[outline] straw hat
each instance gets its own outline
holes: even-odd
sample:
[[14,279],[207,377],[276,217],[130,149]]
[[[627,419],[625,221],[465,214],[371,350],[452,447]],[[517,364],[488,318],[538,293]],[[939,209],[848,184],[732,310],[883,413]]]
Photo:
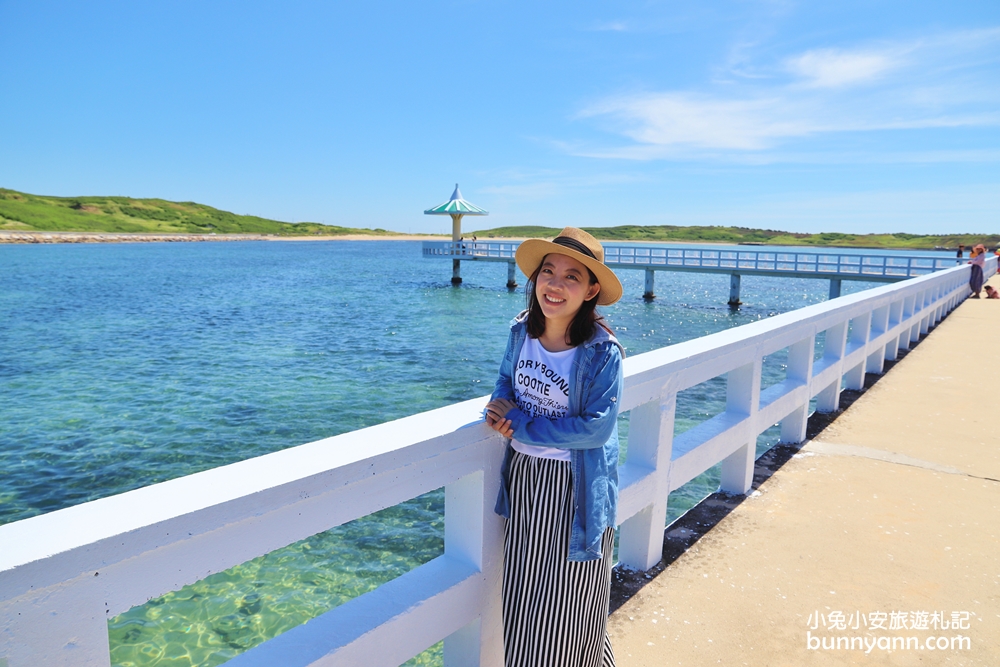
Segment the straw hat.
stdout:
[[598,305],[611,305],[622,297],[622,286],[616,274],[604,264],[604,251],[600,243],[591,235],[577,228],[567,227],[552,241],[537,239],[530,239],[523,242],[518,246],[515,256],[516,263],[520,269],[529,279],[547,254],[554,253],[565,255],[578,261],[583,264],[594,273],[601,287],[597,300]]

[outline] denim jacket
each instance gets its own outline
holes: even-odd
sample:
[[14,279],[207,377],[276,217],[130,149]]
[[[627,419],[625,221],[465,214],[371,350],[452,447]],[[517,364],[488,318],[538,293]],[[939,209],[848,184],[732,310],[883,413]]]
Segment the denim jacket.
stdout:
[[[617,420],[623,385],[622,362],[624,353],[616,338],[599,324],[592,338],[576,348],[570,382],[568,416],[559,419],[532,418],[516,407],[507,413],[516,439],[530,445],[555,447],[570,450],[574,507],[568,561],[586,561],[601,558],[601,539],[606,528],[615,526],[618,495],[618,471],[619,445]],[[491,399],[502,398],[514,400],[512,370],[527,334],[526,311],[512,321],[510,334],[497,381]],[[510,517],[509,476],[512,449],[508,442],[502,467],[502,481],[495,511],[506,518]]]

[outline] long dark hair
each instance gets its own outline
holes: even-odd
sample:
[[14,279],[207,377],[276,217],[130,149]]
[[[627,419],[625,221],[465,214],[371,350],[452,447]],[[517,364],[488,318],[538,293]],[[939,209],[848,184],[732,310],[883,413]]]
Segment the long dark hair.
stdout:
[[[587,341],[594,335],[598,321],[601,317],[596,310],[598,296],[584,301],[567,330],[567,342],[570,346],[575,347]],[[535,282],[541,267],[541,262],[533,273],[526,284],[527,310],[527,334],[536,339],[543,335],[546,321],[540,305],[535,294]],[[587,271],[591,285],[598,282],[595,274],[588,267]]]

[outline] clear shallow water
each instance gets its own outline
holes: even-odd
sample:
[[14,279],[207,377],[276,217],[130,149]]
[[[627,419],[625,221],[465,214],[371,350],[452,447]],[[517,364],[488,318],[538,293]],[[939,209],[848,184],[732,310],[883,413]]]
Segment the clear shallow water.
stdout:
[[[463,263],[464,285],[451,287],[447,262],[421,259],[418,242],[227,243],[0,246],[0,524],[490,393],[506,338],[507,323],[524,305],[523,291],[507,292],[505,264]],[[122,667],[214,665],[439,555],[443,548],[442,494],[438,491],[308,539],[143,605],[109,622],[113,663]],[[632,355],[822,301],[829,290],[827,281],[743,277],[741,310],[727,308],[728,276],[659,273],[655,302],[642,301],[642,271],[625,271],[623,301],[603,310]],[[724,409],[725,383],[716,379],[682,393],[678,400],[678,432]],[[671,521],[717,487],[717,472],[711,471],[670,496]],[[765,385],[783,377],[783,355],[777,354],[765,363]],[[439,662],[440,646],[415,661],[426,665]],[[777,441],[774,428],[759,439],[759,452]],[[844,294],[872,286],[845,280]]]

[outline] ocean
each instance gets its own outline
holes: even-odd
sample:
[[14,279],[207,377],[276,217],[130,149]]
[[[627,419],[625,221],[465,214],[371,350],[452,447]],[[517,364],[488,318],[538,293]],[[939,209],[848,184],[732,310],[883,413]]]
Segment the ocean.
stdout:
[[[450,262],[422,259],[419,242],[389,241],[274,242],[0,245],[0,524],[21,519],[491,393],[510,320],[525,306],[524,289],[506,290],[506,264],[464,262],[462,286],[450,285]],[[443,492],[437,491],[312,537],[139,606],[109,621],[112,663],[118,667],[211,667],[438,556],[443,550]],[[826,300],[828,281],[743,276],[740,309],[728,308],[728,275],[657,273],[657,299],[643,301],[643,271],[621,271],[625,297],[602,310],[631,356]],[[695,387],[678,396],[678,433],[721,410],[726,398],[722,378]],[[718,487],[717,471],[710,471],[670,495],[668,520],[673,520]],[[784,359],[780,353],[765,361],[765,380],[782,377]],[[758,454],[776,443],[779,432],[774,427],[758,439]],[[438,646],[408,664],[440,665]],[[843,281],[843,295],[874,286],[870,283]],[[627,449],[627,414],[620,422]]]

